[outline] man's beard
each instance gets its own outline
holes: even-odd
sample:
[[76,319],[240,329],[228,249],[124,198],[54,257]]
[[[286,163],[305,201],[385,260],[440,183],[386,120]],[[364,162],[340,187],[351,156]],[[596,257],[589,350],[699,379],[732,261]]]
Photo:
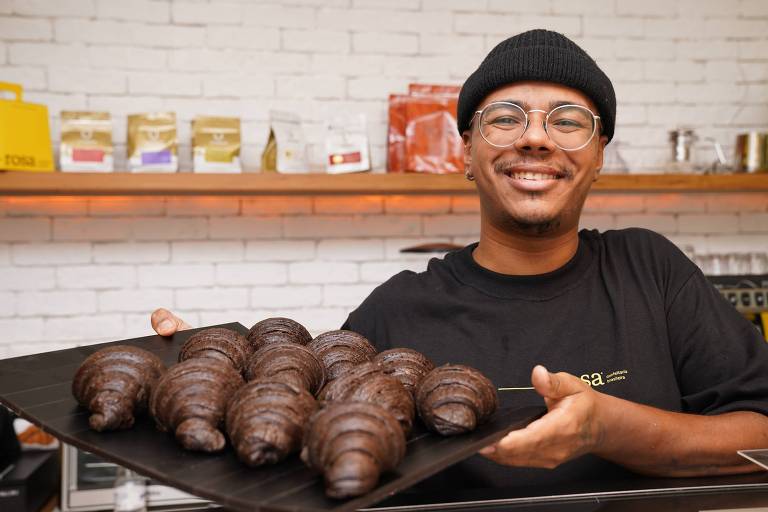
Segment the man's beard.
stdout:
[[561,219],[557,216],[549,218],[543,217],[539,219],[535,218],[523,219],[518,218],[506,213],[500,221],[505,228],[510,230],[532,235],[543,235],[557,231],[561,225]]

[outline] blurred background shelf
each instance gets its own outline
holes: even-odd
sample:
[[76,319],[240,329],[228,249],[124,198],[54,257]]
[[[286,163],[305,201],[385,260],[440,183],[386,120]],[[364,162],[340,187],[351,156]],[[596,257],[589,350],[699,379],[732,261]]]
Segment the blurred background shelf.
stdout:
[[[167,174],[97,173],[46,173],[0,172],[0,195],[56,195],[79,196],[116,195],[361,195],[438,195],[443,194],[452,195],[475,194],[475,186],[461,175],[407,174],[380,174],[364,173],[339,175],[317,174],[278,174],[272,173],[208,174],[179,173]],[[618,175],[604,174],[593,186],[594,190],[606,192],[658,192],[675,191],[698,192],[724,192],[729,191],[768,192],[768,174],[720,174],[714,175],[648,174],[628,174]]]

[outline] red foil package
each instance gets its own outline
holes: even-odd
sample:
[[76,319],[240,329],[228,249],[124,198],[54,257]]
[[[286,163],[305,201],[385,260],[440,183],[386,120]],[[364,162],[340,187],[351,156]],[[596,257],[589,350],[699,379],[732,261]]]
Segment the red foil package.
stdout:
[[463,142],[457,130],[456,113],[459,87],[446,85],[410,84],[408,95],[390,95],[389,102],[388,154],[387,167],[388,172],[421,172],[441,174],[463,172]]

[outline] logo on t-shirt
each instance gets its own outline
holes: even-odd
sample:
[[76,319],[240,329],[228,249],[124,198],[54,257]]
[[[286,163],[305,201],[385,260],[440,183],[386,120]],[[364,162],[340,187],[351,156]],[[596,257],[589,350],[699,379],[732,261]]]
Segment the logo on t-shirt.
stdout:
[[628,377],[628,370],[615,370],[608,372],[603,372],[585,373],[580,376],[581,380],[592,387],[596,387],[620,381],[626,380]]

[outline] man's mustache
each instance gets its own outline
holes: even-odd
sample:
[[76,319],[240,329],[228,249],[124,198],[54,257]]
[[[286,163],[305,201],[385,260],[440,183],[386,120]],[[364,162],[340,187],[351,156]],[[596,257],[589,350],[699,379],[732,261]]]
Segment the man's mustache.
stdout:
[[[539,160],[529,160],[501,161],[494,163],[493,168],[496,173],[508,174],[514,167],[521,165],[541,165],[544,163]],[[565,168],[556,168],[559,174],[561,174],[564,179],[572,178],[573,174],[572,170]]]

